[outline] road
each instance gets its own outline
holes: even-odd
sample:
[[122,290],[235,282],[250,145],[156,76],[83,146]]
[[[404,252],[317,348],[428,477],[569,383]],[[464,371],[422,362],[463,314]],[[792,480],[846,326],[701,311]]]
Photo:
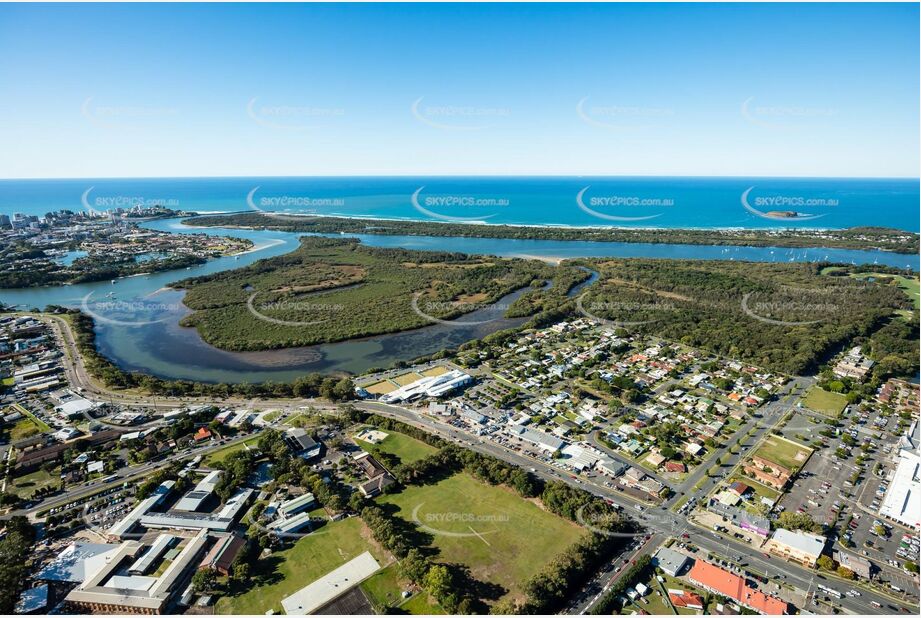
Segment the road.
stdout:
[[[544,461],[530,458],[406,408],[375,402],[359,402],[356,407],[400,420],[455,442],[460,442],[477,451],[488,454],[522,467],[535,469],[537,476],[549,480],[560,480],[588,490],[627,509],[629,513],[650,530],[664,536],[677,536],[688,528],[688,519],[667,509],[668,505],[656,508],[637,508],[639,504],[621,493],[589,479],[573,479],[569,475],[560,473]],[[805,590],[815,590],[816,579],[824,579],[817,572],[775,557],[767,557],[746,544],[734,539],[723,537],[711,531],[697,528],[690,540],[699,547],[737,563],[748,569],[766,575],[770,581],[779,582]],[[864,614],[877,614],[881,611],[870,603],[875,600],[885,608],[895,599],[873,592],[865,591],[859,598],[845,597],[835,602],[837,606],[851,613]],[[759,435],[763,435],[768,429],[769,418],[782,419],[786,409],[779,400],[779,405],[765,411],[764,418],[760,419]],[[847,585],[830,579],[824,585],[845,590]],[[773,593],[777,592],[768,586],[764,592]],[[905,601],[897,601],[896,605],[903,605]],[[706,486],[697,492],[707,491]]]
[[[639,521],[657,534],[673,536],[686,529],[688,523],[685,517],[669,511],[669,507],[684,496],[704,496],[720,478],[708,478],[699,489],[692,489],[707,474],[707,465],[702,465],[678,486],[667,503],[656,509],[645,507],[622,493],[589,479],[575,479],[540,460],[524,456],[496,444],[404,408],[376,402],[358,402],[357,407],[401,420],[479,451],[528,469],[546,480],[560,480],[583,488],[624,507]],[[71,384],[84,388],[84,392],[115,403],[171,409],[184,405],[203,403],[227,404],[252,406],[257,403],[284,409],[304,406],[309,401],[302,399],[283,399],[263,401],[256,399],[229,398],[216,402],[211,398],[189,398],[181,399],[112,392],[96,384],[88,374],[68,323],[56,316],[51,316],[53,325],[69,356],[65,369]],[[710,531],[698,531],[692,541],[699,547],[730,559],[750,569],[805,590],[815,590],[816,572],[776,558],[768,558],[736,540],[722,537]],[[762,408],[762,418],[751,420],[739,430],[741,435],[754,427],[753,443],[757,443],[792,407],[791,401],[811,383],[810,378],[794,378],[783,394]],[[864,592],[860,598],[845,597],[835,603],[851,613],[876,614],[881,611],[870,604],[874,600],[885,608],[895,599],[873,592]],[[58,504],[64,504],[83,494],[98,491],[103,485],[89,487],[79,486],[41,505],[42,510]],[[732,455],[727,445],[713,452],[707,462],[716,460],[726,454],[725,468],[732,470],[744,456],[743,449]],[[141,467],[121,470],[119,481],[147,471]],[[166,461],[194,456],[207,450],[200,450],[193,454],[173,456]],[[839,583],[836,587],[843,589],[846,584]]]
[[206,455],[214,451],[220,450],[242,441],[250,439],[259,431],[227,440],[224,444],[219,444],[193,449],[190,453],[180,452],[159,460],[122,468],[113,473],[116,478],[106,483],[92,481],[67,488],[64,492],[51,497],[30,508],[11,511],[4,517],[11,517],[17,515],[22,515],[34,520],[38,513],[59,506],[72,502],[81,498],[121,484],[127,481],[142,477],[152,471],[172,462],[191,459],[199,455]]

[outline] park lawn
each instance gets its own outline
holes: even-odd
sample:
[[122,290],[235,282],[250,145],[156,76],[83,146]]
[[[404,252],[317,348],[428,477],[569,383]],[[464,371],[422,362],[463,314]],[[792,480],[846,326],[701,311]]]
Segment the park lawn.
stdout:
[[420,592],[407,600],[399,606],[399,609],[411,615],[444,615],[445,611],[441,607],[427,592]]
[[789,469],[795,468],[800,469],[804,465],[812,451],[812,449],[795,442],[771,434],[754,453]]
[[437,449],[421,441],[406,435],[388,430],[388,436],[376,445],[356,438],[355,441],[363,450],[370,452],[377,447],[383,452],[395,455],[404,463],[411,463],[435,453]]
[[256,448],[258,444],[259,438],[258,436],[226,447],[213,452],[207,455],[204,461],[205,465],[210,466],[214,466],[215,464],[222,463],[231,455],[246,448]]
[[15,478],[10,487],[12,492],[18,496],[25,499],[30,497],[35,491],[41,488],[59,483],[59,468],[55,468],[53,474],[41,469],[31,473]]
[[366,551],[370,551],[383,567],[391,560],[381,549],[367,540],[371,533],[363,529],[363,524],[357,516],[324,525],[315,534],[299,539],[294,545],[258,560],[252,566],[252,583],[245,592],[220,598],[215,606],[216,614],[264,614],[272,608],[276,614],[282,613],[281,600]]
[[500,598],[524,599],[522,586],[557,556],[574,543],[584,534],[583,529],[575,524],[546,511],[507,488],[490,486],[465,473],[458,473],[435,484],[408,487],[399,493],[381,496],[378,501],[398,506],[400,516],[420,526],[422,530],[432,535],[434,546],[440,551],[436,560],[465,564],[477,580],[500,585],[506,592]]
[[845,396],[838,393],[834,393],[823,390],[817,386],[813,386],[802,400],[802,404],[809,409],[826,416],[833,417],[839,416],[847,404],[847,400]]

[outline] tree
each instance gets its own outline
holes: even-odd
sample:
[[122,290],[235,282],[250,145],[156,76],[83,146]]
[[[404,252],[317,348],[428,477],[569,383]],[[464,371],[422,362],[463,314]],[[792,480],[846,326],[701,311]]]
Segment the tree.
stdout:
[[244,562],[239,562],[233,565],[232,574],[233,579],[239,582],[247,582],[249,578],[250,567],[248,563]]
[[817,565],[821,568],[828,571],[835,571],[835,562],[830,556],[822,554],[817,560]]
[[856,578],[856,576],[854,572],[846,567],[842,566],[838,566],[837,570],[837,574],[841,577],[845,579],[852,580]]
[[197,571],[192,577],[191,582],[195,591],[200,593],[210,591],[214,586],[217,579],[217,573],[213,569],[208,568]]
[[904,564],[904,569],[912,573],[919,574],[919,566],[917,562],[913,561],[906,561]]
[[429,568],[429,562],[418,548],[412,548],[400,564],[401,571],[403,575],[412,581],[418,583],[423,582]]
[[449,595],[453,589],[453,579],[450,571],[446,565],[435,565],[430,568],[423,579],[423,587],[436,599],[440,600]]

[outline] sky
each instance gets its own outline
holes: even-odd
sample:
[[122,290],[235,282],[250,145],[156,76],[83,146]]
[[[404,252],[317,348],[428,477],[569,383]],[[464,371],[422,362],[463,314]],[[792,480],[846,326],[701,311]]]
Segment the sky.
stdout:
[[241,176],[440,175],[569,175],[919,177],[919,9],[917,4],[573,4],[131,5],[5,5],[0,13],[0,178]]

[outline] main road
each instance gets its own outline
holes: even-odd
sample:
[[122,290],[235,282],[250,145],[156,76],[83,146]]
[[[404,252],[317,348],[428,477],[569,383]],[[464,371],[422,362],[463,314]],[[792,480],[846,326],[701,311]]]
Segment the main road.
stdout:
[[[702,497],[717,480],[710,477],[699,487],[688,492],[706,473],[706,466],[701,466],[678,487],[668,502],[653,510],[617,491],[589,479],[579,480],[558,472],[544,461],[523,456],[516,452],[405,408],[374,402],[359,402],[357,407],[399,419],[513,464],[534,470],[536,475],[549,480],[559,480],[582,487],[610,501],[628,509],[635,518],[656,533],[673,536],[687,529],[687,519],[669,510],[669,506],[684,495]],[[171,409],[191,403],[201,403],[254,405],[259,399],[229,397],[218,402],[211,398],[190,398],[182,399],[113,392],[95,383],[86,370],[69,324],[60,317],[52,316],[52,323],[68,354],[67,375],[72,385],[82,388],[84,393],[117,403]],[[695,536],[693,543],[706,550],[723,556],[778,581],[807,590],[815,590],[816,578],[824,579],[821,575],[792,563],[760,554],[747,544],[707,531],[700,531]],[[757,441],[791,409],[784,401],[796,399],[787,395],[764,406],[762,419],[754,419],[741,429],[754,429],[753,439]],[[838,606],[854,613],[869,614],[880,613],[871,603],[875,601],[885,607],[894,599],[867,590],[861,597],[845,597],[837,601]],[[309,401],[302,399],[274,399],[266,403],[279,408],[303,407]],[[810,382],[808,378],[795,378],[789,386],[788,395],[799,394]],[[731,454],[724,465],[735,466],[743,456],[743,448]],[[724,456],[730,450],[725,446],[709,458]]]
[[[528,457],[425,415],[402,407],[376,402],[358,402],[356,407],[402,421],[473,449],[527,469],[532,469],[536,475],[547,480],[559,480],[585,489],[622,507],[651,531],[664,536],[678,536],[689,529],[689,521],[684,517],[670,511],[667,504],[656,508],[649,508],[617,491],[587,478],[576,479],[567,474],[562,474],[543,460]],[[765,575],[773,583],[763,590],[776,595],[781,583],[807,591],[815,590],[817,581],[826,579],[814,571],[776,557],[772,558],[739,541],[708,531],[698,529],[690,541],[702,549],[742,565],[746,569]],[[860,597],[845,597],[835,601],[836,605],[850,612],[860,614],[877,614],[881,611],[871,604],[875,601],[885,608],[893,599],[875,592],[864,591]],[[765,410],[764,417],[757,424],[760,436],[769,429],[768,424],[772,418],[779,422],[786,410],[784,406],[778,405]],[[834,588],[842,586],[830,580],[824,584]],[[700,496],[705,489],[701,487],[695,493]],[[803,607],[802,610],[814,611],[815,607]]]

